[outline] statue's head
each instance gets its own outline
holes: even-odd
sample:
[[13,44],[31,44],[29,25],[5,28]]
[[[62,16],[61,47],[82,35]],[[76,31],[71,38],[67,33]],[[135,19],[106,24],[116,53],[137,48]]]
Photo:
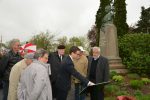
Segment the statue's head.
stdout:
[[109,5],[108,4],[105,8],[106,13],[107,12],[111,11],[111,6]]

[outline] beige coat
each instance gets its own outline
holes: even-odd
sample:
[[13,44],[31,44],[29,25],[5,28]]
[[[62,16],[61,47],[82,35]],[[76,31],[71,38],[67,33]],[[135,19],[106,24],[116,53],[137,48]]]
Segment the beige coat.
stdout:
[[25,64],[25,59],[24,59],[20,61],[13,66],[10,73],[9,82],[8,98],[8,100],[17,100],[17,90],[19,81],[21,74],[21,73],[27,66],[26,62]]
[[[84,55],[82,55],[80,59],[76,60],[73,61],[75,68],[80,74],[86,77],[87,75],[88,61],[87,57]],[[80,83],[80,81],[79,80],[75,78],[75,82],[74,80],[75,83]]]
[[43,63],[39,61],[36,60],[31,64],[22,72],[19,85],[18,88],[17,94],[18,96],[18,100],[52,100],[52,91],[50,82],[49,77],[49,68],[48,64]]

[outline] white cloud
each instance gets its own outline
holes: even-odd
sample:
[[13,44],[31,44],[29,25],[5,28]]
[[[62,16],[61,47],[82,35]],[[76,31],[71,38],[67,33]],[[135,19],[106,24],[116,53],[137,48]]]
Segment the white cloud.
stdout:
[[[28,40],[30,38],[35,34],[39,33],[39,32],[48,30],[54,33],[59,33],[56,35],[61,36],[68,36],[68,37],[81,35],[86,34],[91,27],[95,22],[95,16],[99,6],[99,0],[0,0],[0,34],[2,34],[4,42],[14,38],[18,38],[22,41]],[[139,19],[141,6],[149,6],[149,0],[127,0],[127,8],[128,12],[127,15],[128,21],[126,21],[130,24],[135,22]]]

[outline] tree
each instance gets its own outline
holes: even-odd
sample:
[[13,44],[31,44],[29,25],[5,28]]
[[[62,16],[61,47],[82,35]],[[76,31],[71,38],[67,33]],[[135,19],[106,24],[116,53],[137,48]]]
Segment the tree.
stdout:
[[112,0],[100,0],[100,5],[96,15],[96,22],[95,20],[96,28],[94,29],[97,29],[96,38],[96,45],[99,46],[100,33],[100,29],[102,24],[102,20],[106,13],[105,11],[105,7],[108,5],[110,5],[111,1]]
[[70,38],[68,44],[67,42],[66,47],[65,50],[67,55],[69,52],[70,47],[75,46],[82,46],[85,50],[89,50],[89,43],[87,39],[87,37],[81,37],[83,36],[79,37],[72,37]]
[[68,37],[65,36],[61,37],[57,39],[59,45],[60,44],[67,45],[67,38]]
[[88,39],[90,42],[90,46],[93,47],[96,45],[96,38],[97,30],[95,25],[93,25],[93,27],[89,30],[87,34],[88,38]]
[[53,43],[54,35],[52,35],[48,32],[44,33],[44,32],[39,33],[41,34],[36,35],[31,38],[30,42],[36,45],[38,49],[39,48],[42,48],[48,51],[50,51],[52,49],[53,45]]
[[150,33],[150,7],[146,9],[143,7],[141,7],[141,15],[140,19],[137,23],[136,27],[137,26],[137,28],[135,30],[135,32],[139,32],[140,33],[141,32],[146,33]]
[[69,39],[69,44],[73,46],[73,45],[76,46],[82,46],[83,44],[82,40],[79,40],[81,39],[77,37],[73,37]]
[[4,43],[0,43],[0,49],[4,47],[4,48],[8,48]]
[[126,5],[125,0],[114,0],[114,13],[115,11],[114,16],[114,24],[116,25],[117,29],[117,33],[119,37],[121,37],[127,33],[128,31],[128,26],[126,22],[126,13],[127,13],[126,9]]

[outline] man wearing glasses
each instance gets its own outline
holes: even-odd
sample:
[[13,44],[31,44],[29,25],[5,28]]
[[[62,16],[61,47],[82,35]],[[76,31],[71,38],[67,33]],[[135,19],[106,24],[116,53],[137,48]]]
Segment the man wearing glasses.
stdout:
[[57,93],[56,100],[66,100],[67,98],[68,92],[71,86],[71,75],[72,75],[78,79],[83,83],[86,85],[91,86],[89,85],[94,85],[93,83],[88,80],[84,77],[74,68],[73,59],[78,59],[78,58],[80,54],[80,49],[78,47],[74,46],[72,46],[69,51],[69,56],[66,57],[66,59],[64,59],[61,65],[61,67],[59,71],[58,77],[56,83],[57,89]]

